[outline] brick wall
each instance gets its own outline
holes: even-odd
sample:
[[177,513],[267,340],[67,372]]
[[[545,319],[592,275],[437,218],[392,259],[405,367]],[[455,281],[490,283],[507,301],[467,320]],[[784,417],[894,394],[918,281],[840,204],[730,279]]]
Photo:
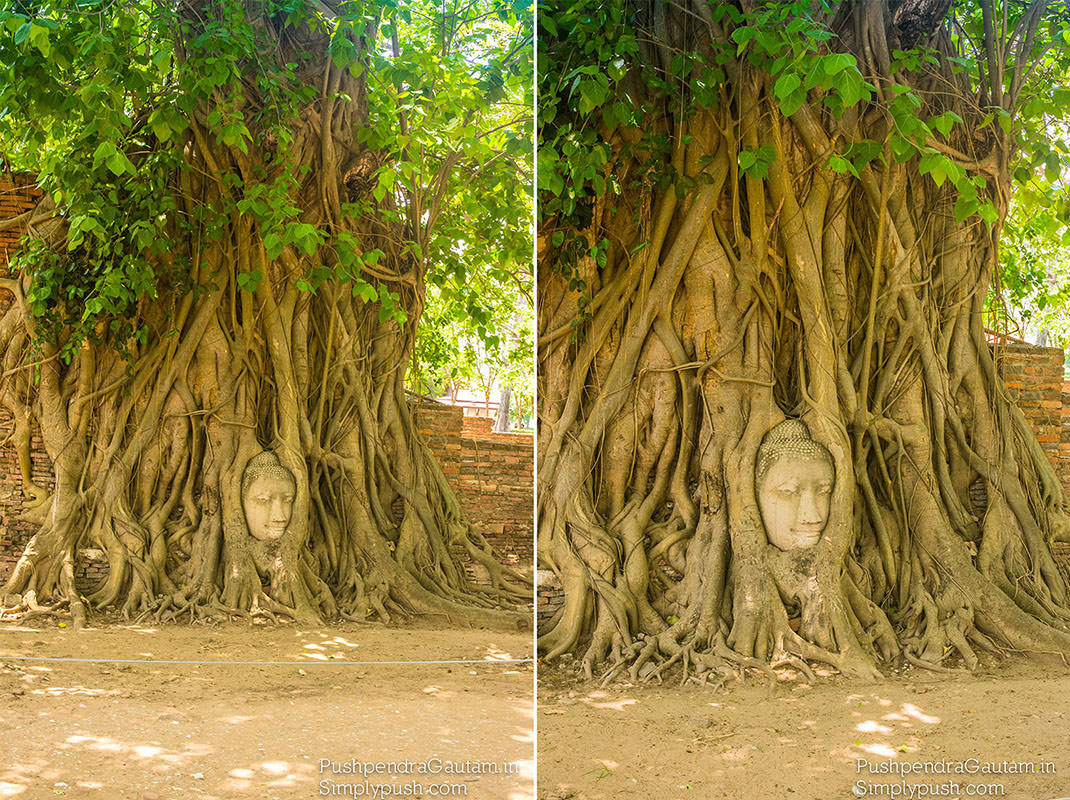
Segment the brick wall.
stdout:
[[[13,175],[0,171],[0,220],[6,220],[32,209],[41,197],[41,192],[30,177],[18,174]],[[5,271],[10,256],[15,250],[23,231],[20,226],[0,231],[0,271]]]
[[[8,574],[35,528],[36,524],[17,519],[24,511],[21,473],[13,446],[6,445],[0,448],[0,579]],[[0,220],[9,219],[32,209],[42,194],[27,176],[0,171]],[[31,476],[37,485],[49,488],[53,485],[50,465],[44,453],[39,431],[34,430],[31,442]],[[19,226],[0,231],[0,275],[9,275],[8,263],[24,230]],[[7,442],[14,424],[11,415],[6,409],[0,409],[0,442]],[[8,308],[13,299],[8,289],[0,288],[0,313]]]
[[474,436],[487,435],[491,434],[494,421],[492,417],[474,416],[462,416],[461,427],[462,433],[467,436]]
[[1066,498],[1070,503],[1070,381],[1064,381],[1061,396],[1062,403],[1061,416],[1061,431],[1059,457],[1057,470],[1062,479]]
[[[15,448],[6,443],[0,450],[0,580],[7,577],[32,534],[38,528],[37,524],[18,519],[26,511],[22,488],[23,483]],[[34,431],[31,440],[31,478],[36,485],[52,490],[54,482],[50,461],[44,451],[39,431]],[[7,409],[0,409],[0,441],[6,442],[13,428],[13,420]]]
[[462,433],[464,437],[488,441],[498,442],[511,445],[519,441],[517,437],[523,437],[532,438],[532,433],[496,432],[492,430],[494,421],[492,418],[482,417],[464,416],[462,423]]
[[419,429],[425,436],[451,486],[457,494],[463,512],[468,520],[479,525],[486,538],[504,557],[506,563],[527,566],[533,562],[533,512],[534,468],[533,437],[530,433],[494,433],[489,430],[491,420],[482,418],[486,425],[470,423],[481,418],[465,417],[461,408],[434,403],[420,403],[414,407],[414,415]]
[[1019,407],[1036,434],[1039,443],[1066,485],[1070,486],[1070,462],[1063,464],[1063,416],[1069,409],[1064,409],[1063,397],[1064,375],[1064,352],[1060,349],[1017,344],[998,344],[992,349],[997,366],[1012,399]]

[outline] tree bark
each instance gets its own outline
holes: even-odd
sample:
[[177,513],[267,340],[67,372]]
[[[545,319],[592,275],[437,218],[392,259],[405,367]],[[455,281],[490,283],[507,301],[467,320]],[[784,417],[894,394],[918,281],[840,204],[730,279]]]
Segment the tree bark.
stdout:
[[[739,27],[698,3],[628,5],[641,49],[623,86],[631,103],[650,109],[641,130],[593,124],[610,149],[603,177],[616,194],[579,196],[580,210],[542,219],[539,292],[538,558],[564,585],[565,605],[540,631],[539,646],[547,659],[575,652],[588,676],[651,680],[679,668],[683,679],[722,680],[740,668],[790,666],[809,676],[808,662],[822,661],[848,673],[872,677],[883,666],[908,664],[940,671],[950,663],[976,667],[981,653],[1019,652],[1059,661],[1070,654],[1070,604],[1048,543],[1067,532],[1062,486],[1021,414],[1009,401],[985,339],[981,317],[1007,205],[1012,139],[988,123],[986,105],[952,69],[953,46],[944,26],[948,3],[901,3],[893,16],[879,3],[845,2],[815,21],[835,34],[814,53],[849,52],[876,93],[872,101],[833,113],[819,88],[786,117],[770,76],[730,34]],[[827,519],[816,545],[784,550],[769,543],[756,483],[756,458],[764,436],[784,419],[801,419],[835,465]],[[920,173],[918,157],[896,160],[891,151],[893,85],[921,99],[920,120],[953,111],[961,120],[946,139],[930,136],[925,151],[951,153],[998,214],[995,224],[955,217],[956,189]],[[721,54],[725,76],[714,101],[689,107],[687,70],[669,95],[643,84],[636,64],[668,64],[677,53]],[[882,155],[850,172],[829,159],[864,141],[876,142]],[[936,62],[892,70],[889,53],[921,43],[936,49]],[[989,494],[987,509],[973,509],[968,486],[980,478]],[[764,176],[741,157],[763,150],[773,156]]]
[[[266,146],[225,145],[209,129],[213,113],[234,111],[218,93],[195,109],[185,134],[184,161],[170,183],[180,220],[197,220],[203,209],[240,209],[244,189],[281,177],[301,222],[329,235],[326,243],[310,252],[288,243],[275,259],[257,216],[233,210],[219,230],[168,231],[183,249],[167,254],[168,264],[190,264],[189,291],[162,292],[158,300],[143,299],[137,323],[147,332],[143,340],[76,342],[67,327],[53,341],[38,329],[26,298],[34,278],[25,273],[10,283],[16,301],[0,320],[1,401],[13,413],[25,494],[39,504],[41,523],[2,591],[9,614],[45,604],[68,608],[80,622],[88,607],[162,619],[280,614],[304,621],[379,618],[431,613],[454,624],[524,626],[531,577],[501,564],[483,537],[464,519],[453,491],[415,427],[403,382],[424,300],[424,264],[402,246],[426,235],[400,200],[390,193],[369,213],[355,215],[343,206],[371,201],[366,164],[380,164],[383,155],[362,144],[358,134],[368,123],[367,72],[339,68],[327,53],[327,33],[291,27],[279,32],[279,58],[302,64],[317,91],[285,126],[292,138],[285,148],[270,136]],[[250,458],[269,449],[293,478],[292,513],[281,537],[261,540],[251,535],[243,476]],[[342,235],[366,252],[379,247],[384,255],[360,277],[395,294],[406,319],[385,318],[342,277],[326,280],[314,291],[298,289],[297,281],[321,269],[336,276]],[[107,580],[86,598],[75,588],[73,570],[80,547],[104,550],[110,567]],[[37,423],[55,472],[55,489],[49,494],[31,484],[28,466],[30,430]],[[376,45],[373,31],[346,33],[361,62]],[[488,569],[491,585],[475,584],[466,574],[461,553]],[[189,13],[193,38],[218,10],[207,7]],[[35,346],[42,355],[34,365],[14,370]],[[262,101],[247,84],[245,102]]]

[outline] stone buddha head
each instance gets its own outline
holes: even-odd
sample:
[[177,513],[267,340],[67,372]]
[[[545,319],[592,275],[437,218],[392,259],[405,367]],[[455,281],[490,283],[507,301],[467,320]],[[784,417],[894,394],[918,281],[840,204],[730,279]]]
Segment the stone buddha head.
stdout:
[[811,438],[805,423],[789,418],[768,431],[758,449],[755,472],[755,487],[760,513],[770,543],[782,551],[810,547],[818,542],[828,520],[831,496],[835,479],[834,462],[828,450]]
[[257,541],[276,540],[282,537],[291,519],[296,487],[296,483],[292,472],[282,465],[274,452],[263,451],[248,461],[243,474],[241,490],[242,505],[249,532]]

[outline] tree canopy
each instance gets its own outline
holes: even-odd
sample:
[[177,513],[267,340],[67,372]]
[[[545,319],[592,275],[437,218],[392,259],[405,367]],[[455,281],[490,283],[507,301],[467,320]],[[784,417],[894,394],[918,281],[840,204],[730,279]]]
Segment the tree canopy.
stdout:
[[[296,277],[300,289],[313,292],[327,278],[345,282],[363,300],[380,304],[382,316],[406,319],[395,292],[368,282],[385,250],[427,266],[432,284],[458,284],[450,299],[465,317],[487,325],[491,314],[465,276],[511,281],[527,273],[530,260],[531,42],[529,4],[503,2],[484,7],[364,3],[208,3],[212,16],[199,27],[194,4],[80,2],[22,3],[0,14],[0,61],[6,77],[0,88],[0,154],[8,168],[34,173],[64,219],[67,254],[32,245],[22,257],[36,278],[30,301],[46,326],[73,325],[89,336],[103,319],[123,339],[139,333],[138,302],[159,298],[162,290],[189,289],[191,265],[159,258],[174,251],[174,237],[219,235],[231,214],[250,214],[262,228],[268,257],[277,258],[286,248],[307,256],[323,247],[336,263]],[[301,42],[314,34],[329,37],[326,54],[337,67],[364,81],[363,98],[336,92],[329,101],[367,105],[368,121],[357,140],[377,156],[352,168],[348,184],[366,184],[361,199],[326,198],[344,216],[380,215],[385,222],[406,221],[409,238],[362,243],[341,232],[304,222],[290,198],[295,184],[307,179],[296,159],[292,120],[319,89],[307,80],[321,53],[296,50],[283,59],[279,40]],[[195,131],[216,144],[263,151],[270,157],[250,175],[233,168],[218,177],[231,190],[225,205],[199,208],[193,218],[179,211],[173,196],[191,118],[203,103],[213,104]],[[239,285],[253,292],[262,276],[251,270],[238,273]],[[374,41],[376,46],[361,52],[353,41]],[[69,352],[78,346],[78,335],[66,340]]]
[[[580,214],[600,197],[619,195],[622,186],[605,175],[611,151],[606,135],[629,128],[642,136],[629,143],[631,149],[661,156],[648,159],[649,180],[663,185],[677,176],[671,160],[670,137],[642,125],[662,102],[676,105],[675,113],[685,118],[719,102],[719,91],[734,78],[732,64],[741,58],[769,75],[779,111],[791,117],[816,90],[821,104],[837,117],[872,102],[887,108],[887,141],[862,138],[843,142],[824,156],[829,170],[858,177],[860,168],[889,156],[900,164],[916,158],[918,169],[940,187],[949,180],[956,191],[956,218],[977,215],[992,224],[996,210],[978,194],[978,171],[995,166],[976,162],[981,140],[968,155],[954,151],[948,143],[953,127],[964,124],[953,109],[930,115],[913,87],[901,83],[879,88],[865,79],[854,55],[831,51],[836,35],[818,20],[847,15],[851,4],[825,1],[815,13],[808,3],[724,3],[694,21],[693,37],[705,23],[730,32],[726,41],[715,42],[708,52],[678,48],[660,41],[655,62],[636,63],[644,33],[642,15],[630,4],[545,3],[541,13],[540,58],[552,67],[539,73],[539,187],[542,219]],[[946,18],[947,38],[956,55],[950,55],[949,70],[984,111],[977,130],[1009,137],[1008,165],[1019,210],[1012,222],[1049,247],[1070,245],[1070,188],[1064,174],[1070,169],[1070,90],[1067,85],[1070,62],[1070,12],[1064,3],[889,2],[887,12],[905,25]],[[913,47],[880,53],[891,73],[919,73],[941,64],[941,53],[918,31],[900,41]],[[741,175],[764,178],[774,154],[760,148],[743,148],[737,163]],[[1038,290],[1040,282],[1027,267],[1009,258],[1007,269]]]

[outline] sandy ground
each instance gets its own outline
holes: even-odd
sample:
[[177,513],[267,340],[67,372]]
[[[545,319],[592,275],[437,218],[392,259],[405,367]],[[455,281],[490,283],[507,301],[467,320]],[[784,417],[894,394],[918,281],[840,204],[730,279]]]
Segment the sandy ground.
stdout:
[[[771,697],[764,679],[753,677],[719,691],[700,687],[618,687],[603,692],[575,681],[573,671],[539,665],[539,799],[544,800],[600,800],[604,798],[751,800],[835,800],[859,797],[929,797],[997,797],[1024,800],[1070,799],[1070,669],[1004,664],[974,676],[942,676],[915,671],[867,685],[836,677],[820,678],[814,687],[781,682]],[[877,770],[922,769],[926,761],[938,769],[978,769],[972,773],[899,774]],[[1031,762],[1049,774],[1014,774],[1020,767],[1002,762]],[[980,772],[988,762],[1003,774]]]
[[[73,632],[48,624],[35,629],[0,626],[0,799],[35,800],[62,798],[169,800],[173,798],[282,800],[323,797],[384,797],[372,787],[384,785],[416,796],[465,797],[481,800],[531,800],[534,796],[533,665],[501,663],[505,658],[530,658],[532,634],[351,625],[315,631],[292,626],[218,626],[111,627]],[[254,666],[24,662],[13,660],[17,655],[221,661],[301,661],[301,666]],[[477,659],[479,664],[349,666],[342,661]],[[358,774],[332,771],[376,761],[396,762]]]

